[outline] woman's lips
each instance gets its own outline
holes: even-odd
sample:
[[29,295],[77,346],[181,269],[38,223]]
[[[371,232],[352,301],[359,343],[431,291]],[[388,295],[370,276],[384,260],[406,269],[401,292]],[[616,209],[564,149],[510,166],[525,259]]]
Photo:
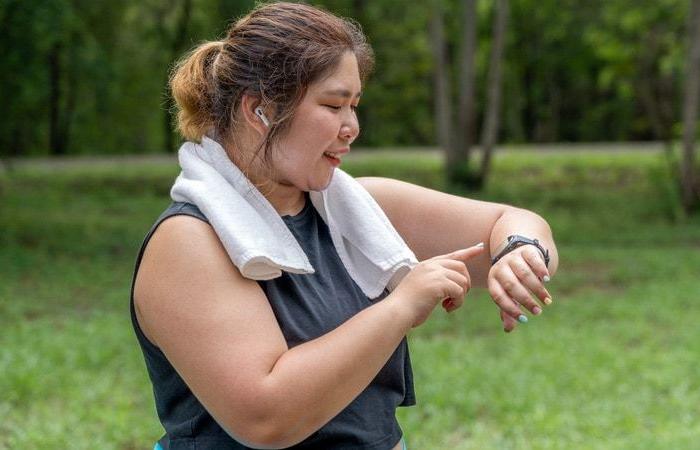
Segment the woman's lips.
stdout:
[[341,159],[339,158],[328,155],[328,153],[332,153],[341,156],[347,153],[350,151],[349,147],[345,147],[337,150],[324,153],[324,157],[335,167],[339,166],[341,163]]
[[334,167],[338,167],[341,163],[341,161],[339,158],[335,158],[325,154],[323,155]]

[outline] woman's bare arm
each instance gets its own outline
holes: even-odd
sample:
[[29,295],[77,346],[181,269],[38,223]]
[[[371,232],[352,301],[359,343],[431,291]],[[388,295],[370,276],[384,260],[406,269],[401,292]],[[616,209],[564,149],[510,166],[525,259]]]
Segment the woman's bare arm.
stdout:
[[481,242],[486,243],[487,251],[480,257],[474,258],[468,266],[474,286],[486,287],[488,274],[491,267],[489,256],[509,235],[518,234],[537,239],[549,250],[551,259],[549,266],[550,274],[554,274],[558,265],[558,256],[550,228],[546,221],[536,214],[526,210],[506,205],[469,199],[441,192],[398,180],[378,177],[362,177],[356,179],[376,200],[399,233],[420,260],[428,258]]
[[139,322],[146,335],[162,350],[193,392],[217,421],[235,438],[250,445],[273,448],[286,447],[300,441],[322,426],[352,401],[374,378],[411,327],[413,319],[398,302],[381,301],[364,310],[328,334],[293,348],[288,348],[266,297],[257,282],[244,278],[232,263],[211,227],[200,220],[185,216],[176,216],[163,222],[148,243],[136,281],[135,300]]

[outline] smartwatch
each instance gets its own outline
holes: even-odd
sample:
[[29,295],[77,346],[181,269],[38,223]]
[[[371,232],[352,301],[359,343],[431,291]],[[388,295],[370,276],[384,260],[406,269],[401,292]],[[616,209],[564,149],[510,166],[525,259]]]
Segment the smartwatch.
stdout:
[[519,235],[511,235],[497,248],[496,256],[492,258],[491,263],[493,265],[508,253],[521,246],[526,245],[533,245],[540,251],[544,259],[545,265],[548,266],[550,260],[549,251],[542,246],[537,239],[532,239]]

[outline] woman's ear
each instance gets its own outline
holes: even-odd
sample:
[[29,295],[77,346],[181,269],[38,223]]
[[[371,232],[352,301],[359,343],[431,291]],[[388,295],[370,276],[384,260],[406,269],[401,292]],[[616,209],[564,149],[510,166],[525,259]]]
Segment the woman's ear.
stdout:
[[261,135],[266,134],[269,126],[269,121],[263,109],[259,98],[248,94],[243,94],[241,101],[241,112],[244,119],[248,126],[252,127],[254,129]]

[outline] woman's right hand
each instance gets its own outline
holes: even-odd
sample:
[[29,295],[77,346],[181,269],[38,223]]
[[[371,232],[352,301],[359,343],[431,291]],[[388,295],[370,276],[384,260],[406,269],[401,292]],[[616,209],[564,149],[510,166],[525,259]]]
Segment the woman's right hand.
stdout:
[[416,327],[425,322],[435,307],[442,301],[445,309],[450,312],[458,308],[462,305],[464,297],[471,287],[471,281],[465,262],[485,251],[482,243],[475,246],[438,256],[422,261],[409,272],[387,298],[387,300],[393,301],[408,313],[412,320],[412,327]]

